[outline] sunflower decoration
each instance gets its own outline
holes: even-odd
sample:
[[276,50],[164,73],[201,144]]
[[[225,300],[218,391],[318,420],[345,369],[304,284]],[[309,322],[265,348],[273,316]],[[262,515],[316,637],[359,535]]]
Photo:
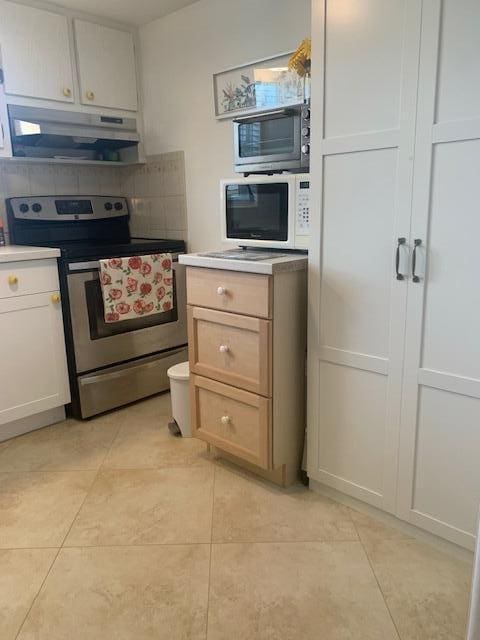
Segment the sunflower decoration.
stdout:
[[310,74],[311,66],[311,38],[306,38],[301,43],[290,59],[288,64],[288,68],[297,72],[299,76],[304,77],[308,74]]

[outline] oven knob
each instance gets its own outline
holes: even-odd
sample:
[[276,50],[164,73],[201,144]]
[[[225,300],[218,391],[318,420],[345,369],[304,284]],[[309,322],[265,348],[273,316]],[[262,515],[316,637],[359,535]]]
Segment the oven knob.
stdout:
[[123,204],[120,202],[116,202],[114,206],[115,206],[115,210],[119,211],[123,209]]
[[29,211],[29,206],[25,203],[21,203],[19,207],[20,212],[25,213]]
[[304,108],[302,112],[302,117],[305,119],[310,119],[310,109],[308,108]]
[[40,203],[35,203],[32,205],[32,209],[35,213],[39,213],[42,209],[42,207]]
[[301,132],[303,137],[309,137],[310,133],[310,128],[308,127],[303,127]]
[[303,154],[309,154],[310,150],[310,145],[308,144],[303,144],[301,150]]
[[113,206],[111,202],[106,202],[104,206],[104,208],[108,211],[112,210]]

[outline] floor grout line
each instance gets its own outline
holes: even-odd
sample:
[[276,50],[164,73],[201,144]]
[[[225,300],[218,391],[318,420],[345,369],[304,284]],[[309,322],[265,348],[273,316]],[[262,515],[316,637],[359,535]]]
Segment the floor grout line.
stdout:
[[366,558],[369,565],[385,606],[397,635],[398,640],[403,640],[401,635],[389,606],[385,595],[382,588],[367,550],[365,545],[358,530],[358,528],[352,516],[352,521],[357,532],[358,538]]

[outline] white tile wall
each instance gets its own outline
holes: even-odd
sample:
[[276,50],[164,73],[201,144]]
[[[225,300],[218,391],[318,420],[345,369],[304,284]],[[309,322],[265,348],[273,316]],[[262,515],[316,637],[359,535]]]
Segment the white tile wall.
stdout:
[[184,153],[180,151],[147,157],[147,164],[139,167],[127,167],[121,168],[122,176],[122,189],[124,194],[131,199],[131,234],[139,237],[156,238],[187,239],[186,191],[185,182]]
[[73,166],[41,164],[29,165],[13,161],[0,162],[0,217],[3,217],[8,241],[8,233],[4,199],[10,197],[29,195],[122,195],[130,199],[131,221],[131,234],[138,237],[187,239],[187,227],[184,158],[183,152],[173,152],[149,157],[146,164],[132,167]]

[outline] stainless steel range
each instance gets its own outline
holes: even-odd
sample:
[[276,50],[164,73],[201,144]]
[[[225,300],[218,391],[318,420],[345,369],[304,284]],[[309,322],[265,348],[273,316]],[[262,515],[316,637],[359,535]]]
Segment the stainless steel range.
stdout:
[[[185,267],[178,263],[178,255],[186,250],[182,240],[153,240],[131,238],[129,233],[127,200],[118,197],[78,196],[19,197],[6,200],[12,242],[16,244],[60,247],[62,254],[59,263],[60,278],[72,399],[72,412],[75,417],[86,418],[158,392],[168,388],[167,368],[187,359],[186,296]],[[114,323],[105,323],[99,275],[99,260],[103,258],[143,255],[162,252],[172,252],[174,279],[174,305],[172,311]]]

